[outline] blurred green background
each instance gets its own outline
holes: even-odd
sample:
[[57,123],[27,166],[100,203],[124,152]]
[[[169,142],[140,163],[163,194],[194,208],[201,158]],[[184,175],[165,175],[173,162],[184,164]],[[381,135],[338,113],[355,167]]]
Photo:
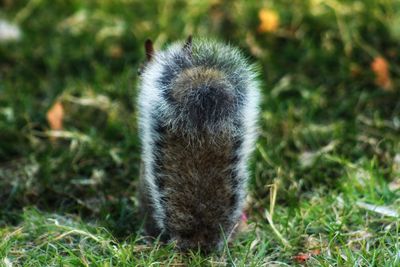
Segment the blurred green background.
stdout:
[[[18,27],[20,34],[12,40],[2,39],[0,26],[0,230],[0,258],[27,264],[54,264],[53,259],[39,256],[48,253],[64,264],[85,264],[82,254],[87,256],[86,262],[103,264],[108,259],[112,263],[146,265],[153,261],[170,262],[175,261],[172,250],[155,246],[137,251],[135,247],[143,245],[139,238],[140,220],[136,215],[137,202],[135,193],[140,159],[140,144],[138,139],[135,97],[137,93],[137,71],[144,58],[143,42],[148,38],[154,41],[156,49],[161,49],[171,42],[184,39],[191,34],[197,37],[212,37],[239,47],[252,61],[259,65],[263,96],[259,139],[252,164],[247,213],[249,218],[249,235],[235,241],[227,261],[236,264],[258,266],[276,261],[288,264],[299,264],[298,254],[318,250],[306,259],[317,265],[341,265],[400,266],[399,248],[400,164],[400,59],[399,52],[400,30],[400,2],[391,0],[338,1],[332,0],[231,1],[227,0],[159,1],[122,0],[84,1],[39,0],[23,1],[3,0],[0,4],[0,20]],[[113,244],[117,249],[93,251],[82,245],[82,237],[78,234],[68,241],[56,238],[68,230],[48,226],[48,219],[57,216],[73,217],[72,221],[62,221],[72,229],[83,229]],[[48,120],[48,112],[55,103],[61,104],[63,126],[60,132],[52,132]],[[212,264],[200,256],[188,260],[191,265]],[[43,235],[53,237],[44,248],[35,246],[43,241]],[[378,212],[363,204],[377,205],[390,213]],[[267,220],[266,210],[274,213],[274,224]],[[276,189],[277,198],[271,200],[271,188]],[[61,259],[56,257],[61,251],[65,254]],[[20,228],[20,234],[11,235]]]

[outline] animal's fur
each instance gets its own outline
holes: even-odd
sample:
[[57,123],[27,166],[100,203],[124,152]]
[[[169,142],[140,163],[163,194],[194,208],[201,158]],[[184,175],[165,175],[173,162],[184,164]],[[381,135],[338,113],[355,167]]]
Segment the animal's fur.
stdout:
[[142,166],[140,182],[141,207],[147,218],[146,229],[149,234],[155,236],[161,234],[164,239],[177,241],[177,245],[183,249],[200,249],[207,251],[220,247],[224,236],[229,235],[241,215],[246,189],[246,183],[248,179],[247,163],[254,146],[257,134],[256,123],[258,113],[259,91],[254,69],[243,57],[236,48],[213,41],[196,39],[185,44],[177,42],[164,51],[155,53],[143,70],[138,101],[139,107],[139,122],[142,145]]

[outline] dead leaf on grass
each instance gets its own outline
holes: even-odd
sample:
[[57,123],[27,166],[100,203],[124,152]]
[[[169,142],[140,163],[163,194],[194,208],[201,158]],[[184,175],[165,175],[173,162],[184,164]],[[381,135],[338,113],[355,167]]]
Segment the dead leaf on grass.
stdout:
[[63,128],[64,109],[63,106],[60,101],[56,101],[52,107],[48,110],[47,115],[47,120],[51,129],[54,130],[62,130]]
[[393,89],[392,81],[390,75],[389,68],[389,64],[386,59],[380,56],[374,58],[373,62],[371,64],[371,68],[375,75],[375,83],[386,91],[392,91]]
[[310,259],[313,256],[319,255],[322,252],[318,249],[305,253],[300,253],[297,255],[293,256],[293,259],[298,263],[303,263]]
[[269,32],[275,32],[279,26],[279,16],[275,11],[271,9],[264,8],[260,10],[258,15],[260,20],[260,25],[259,23],[258,31],[262,33]]

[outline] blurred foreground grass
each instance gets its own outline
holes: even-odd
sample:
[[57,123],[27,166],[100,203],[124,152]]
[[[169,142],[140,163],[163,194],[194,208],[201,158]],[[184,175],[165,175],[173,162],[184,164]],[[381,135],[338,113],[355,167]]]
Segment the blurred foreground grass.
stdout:
[[[128,1],[65,1],[33,0],[29,1],[4,1],[0,3],[0,17],[19,26],[22,33],[20,41],[0,42],[0,265],[52,266],[56,265],[79,266],[146,266],[152,263],[162,266],[231,266],[293,265],[305,263],[312,266],[400,266],[400,78],[400,59],[398,45],[400,38],[400,2],[387,0],[343,1],[330,0],[286,1]],[[247,231],[220,254],[205,258],[196,253],[188,256],[176,254],[171,246],[146,245],[140,237],[141,220],[136,215],[137,202],[135,194],[140,156],[135,105],[137,70],[144,56],[142,45],[147,37],[153,39],[157,48],[191,34],[198,36],[211,36],[238,46],[261,67],[260,77],[264,94],[261,119],[261,134],[252,164]],[[64,110],[63,132],[51,132],[46,119],[46,113],[56,101],[62,103]]]

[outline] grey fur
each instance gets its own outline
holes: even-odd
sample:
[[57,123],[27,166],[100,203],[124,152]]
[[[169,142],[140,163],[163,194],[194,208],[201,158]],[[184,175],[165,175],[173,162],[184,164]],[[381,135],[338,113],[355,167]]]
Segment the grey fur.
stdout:
[[256,140],[259,97],[259,92],[255,69],[236,48],[212,40],[195,39],[186,45],[177,42],[161,52],[155,52],[151,60],[144,68],[141,78],[139,98],[138,97],[140,135],[142,143],[142,167],[140,181],[140,198],[142,211],[147,218],[146,229],[148,234],[154,236],[161,235],[167,240],[175,240],[180,249],[194,249],[199,248],[204,251],[220,248],[224,235],[230,235],[242,212],[248,177],[248,161]]

